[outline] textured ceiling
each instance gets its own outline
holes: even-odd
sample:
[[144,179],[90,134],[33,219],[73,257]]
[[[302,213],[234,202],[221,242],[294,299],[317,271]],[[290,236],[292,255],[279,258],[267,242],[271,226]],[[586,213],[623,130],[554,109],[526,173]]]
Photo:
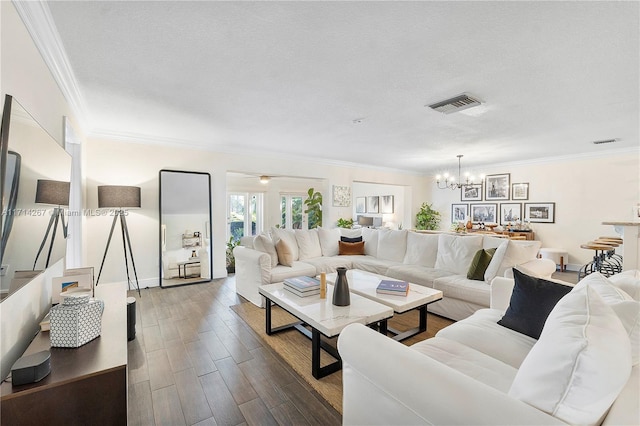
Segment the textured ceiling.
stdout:
[[[358,163],[421,172],[456,165],[456,154],[465,153],[464,166],[633,148],[639,145],[639,2],[153,2],[73,2],[55,1],[48,4],[86,106],[87,128],[95,134],[135,135],[162,143],[170,142],[230,152],[272,153]],[[484,101],[482,106],[446,116],[424,106],[466,92]],[[593,146],[592,140],[621,138],[616,144]]]

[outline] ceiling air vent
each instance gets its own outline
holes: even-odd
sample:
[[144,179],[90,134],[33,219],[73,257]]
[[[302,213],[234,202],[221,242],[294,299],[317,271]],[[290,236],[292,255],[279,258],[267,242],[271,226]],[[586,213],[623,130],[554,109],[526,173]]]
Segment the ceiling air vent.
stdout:
[[613,138],[615,139],[601,140],[597,141],[593,141],[593,144],[597,145],[604,144],[613,143],[618,141],[620,139],[616,138]]
[[443,113],[448,114],[456,112],[477,106],[481,105],[480,101],[472,97],[467,94],[463,94],[453,98],[442,101],[427,106],[435,110]]

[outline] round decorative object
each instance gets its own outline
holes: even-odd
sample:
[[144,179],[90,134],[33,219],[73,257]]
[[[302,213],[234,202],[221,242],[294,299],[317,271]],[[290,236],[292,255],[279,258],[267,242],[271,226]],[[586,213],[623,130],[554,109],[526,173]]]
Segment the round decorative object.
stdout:
[[471,229],[473,228],[473,224],[471,220],[472,219],[468,219],[467,224],[466,222],[466,227],[467,229]]
[[343,267],[336,268],[337,274],[333,295],[332,304],[338,306],[346,306],[350,305],[350,296],[348,283],[346,275],[347,269]]

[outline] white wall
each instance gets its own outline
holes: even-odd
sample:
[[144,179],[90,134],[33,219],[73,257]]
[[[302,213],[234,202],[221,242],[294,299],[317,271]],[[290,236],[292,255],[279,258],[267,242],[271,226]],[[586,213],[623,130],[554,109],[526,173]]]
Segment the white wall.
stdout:
[[[338,218],[351,216],[351,207],[331,207],[331,185],[353,185],[354,180],[411,187],[414,194],[423,192],[425,178],[415,175],[357,167],[321,164],[305,161],[192,150],[185,148],[140,144],[94,138],[87,142],[87,209],[97,208],[97,186],[105,184],[141,186],[142,192],[142,208],[131,211],[127,218],[138,275],[142,287],[158,285],[158,171],[163,168],[211,173],[212,179],[212,218],[213,277],[226,277],[225,259],[227,171],[241,171],[258,174],[288,176],[307,176],[317,180],[309,186],[307,181],[300,184],[305,192],[311,185],[324,194],[323,219],[326,226],[334,226]],[[89,264],[100,265],[112,218],[101,216],[87,217],[86,235],[90,242],[87,255]],[[110,249],[106,260],[101,282],[122,281],[126,279],[123,261],[122,244],[115,242]],[[300,189],[284,185],[280,187],[276,178],[268,184],[273,186],[272,194]],[[267,200],[269,212],[278,211],[279,196],[275,195]],[[277,213],[270,213],[265,226],[271,226],[277,222]],[[320,188],[316,183],[324,183]]]
[[[76,122],[71,110],[53,78],[11,2],[1,1],[0,6],[0,92],[3,103],[5,94],[11,94],[35,119],[62,147],[63,116],[67,115],[72,123]],[[60,261],[0,304],[2,315],[0,322],[0,357],[2,361],[2,369],[1,373],[3,378],[12,364],[27,347],[38,327],[39,322],[51,305],[51,277],[62,275],[62,264]]]
[[[374,184],[363,182],[354,182],[352,193],[353,199],[351,208],[352,212],[350,217],[356,220],[359,215],[378,217],[382,219],[383,223],[391,222],[396,226],[388,226],[396,229],[400,226],[403,228],[411,227],[412,220],[411,201],[413,199],[411,188],[399,185]],[[387,196],[390,195],[394,197],[394,214],[356,213],[355,197],[379,196]]]
[[[602,225],[602,221],[631,220],[632,207],[640,201],[640,152],[636,150],[631,152],[613,153],[604,153],[598,157],[575,158],[486,167],[481,170],[487,174],[510,173],[511,182],[529,182],[529,200],[516,202],[555,202],[556,214],[554,224],[538,223],[532,224],[536,239],[542,241],[543,247],[565,248],[569,254],[570,268],[575,269],[591,260],[593,255],[593,251],[581,249],[580,245],[601,236],[615,235],[612,226]],[[448,229],[451,223],[451,203],[460,203],[460,191],[440,190],[436,188],[435,181],[432,177],[430,185],[432,195],[433,207],[442,213],[441,229]],[[623,248],[618,250],[623,253]]]

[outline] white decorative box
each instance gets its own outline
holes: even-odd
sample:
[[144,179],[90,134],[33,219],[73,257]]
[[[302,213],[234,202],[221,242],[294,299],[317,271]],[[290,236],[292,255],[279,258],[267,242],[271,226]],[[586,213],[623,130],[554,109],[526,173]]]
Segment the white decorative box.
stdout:
[[63,302],[53,307],[50,313],[50,338],[52,347],[62,347],[77,348],[89,342],[99,336],[101,332],[101,319],[104,308],[104,303],[102,300],[90,299],[90,293],[79,293],[63,294]]

